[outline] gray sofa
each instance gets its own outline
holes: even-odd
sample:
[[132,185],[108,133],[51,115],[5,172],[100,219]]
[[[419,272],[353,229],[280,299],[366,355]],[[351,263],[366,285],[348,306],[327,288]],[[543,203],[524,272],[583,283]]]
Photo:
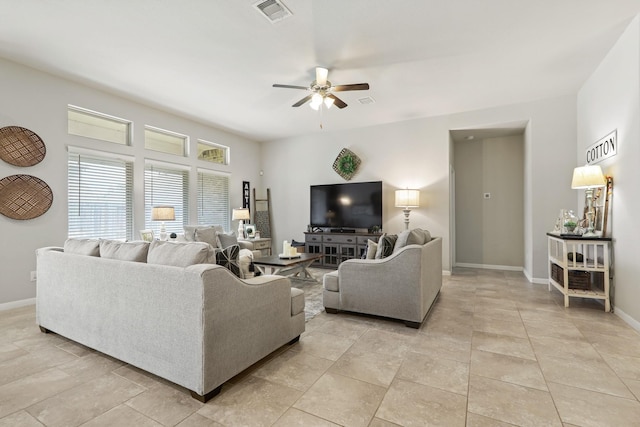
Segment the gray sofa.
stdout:
[[442,286],[442,238],[432,238],[425,244],[410,244],[394,251],[390,256],[380,259],[353,259],[342,262],[337,271],[325,274],[323,281],[323,303],[327,313],[336,313],[340,310],[374,315],[403,320],[408,327],[419,328],[436,299]]
[[[304,295],[300,290],[291,288],[289,279],[277,276],[263,276],[245,280],[239,279],[222,266],[211,264],[175,266],[128,261],[64,252],[62,248],[42,248],[37,251],[37,322],[43,332],[51,331],[166,379],[190,390],[193,397],[204,402],[217,394],[223,383],[285,344],[296,342],[305,328]],[[208,248],[205,243],[176,244],[175,250],[191,250],[188,244]],[[153,255],[153,242],[148,252],[148,260],[162,261],[162,256]],[[110,257],[118,257],[117,251],[111,251]]]

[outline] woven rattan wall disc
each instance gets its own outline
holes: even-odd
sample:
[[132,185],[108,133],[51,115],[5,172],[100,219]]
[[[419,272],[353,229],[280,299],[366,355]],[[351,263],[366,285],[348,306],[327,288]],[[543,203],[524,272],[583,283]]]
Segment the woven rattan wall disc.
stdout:
[[53,194],[51,188],[42,180],[36,177],[29,175],[11,175],[0,180],[0,214],[13,219],[22,220],[32,219],[42,215],[51,207],[53,200]]
[[25,167],[36,165],[43,160],[46,154],[45,144],[39,136],[28,129],[16,126],[8,126],[0,129],[0,158],[6,162],[16,166]]

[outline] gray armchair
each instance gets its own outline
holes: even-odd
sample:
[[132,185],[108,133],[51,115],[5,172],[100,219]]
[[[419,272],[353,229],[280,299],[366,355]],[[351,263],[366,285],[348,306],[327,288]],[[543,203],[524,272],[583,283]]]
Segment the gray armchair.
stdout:
[[342,262],[337,271],[325,274],[323,281],[323,303],[327,313],[336,313],[341,310],[375,315],[403,320],[408,327],[419,328],[437,297],[442,285],[442,239],[437,237],[422,245],[408,245],[398,250],[388,257],[381,259],[353,259]]

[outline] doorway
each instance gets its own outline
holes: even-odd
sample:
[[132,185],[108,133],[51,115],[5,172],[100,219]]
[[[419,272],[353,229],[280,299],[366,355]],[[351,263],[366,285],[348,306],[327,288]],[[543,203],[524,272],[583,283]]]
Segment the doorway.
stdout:
[[452,266],[522,271],[524,264],[524,125],[520,126],[500,128],[454,130],[450,131],[452,144],[452,168],[451,175],[456,178],[451,181],[452,213],[452,261]]

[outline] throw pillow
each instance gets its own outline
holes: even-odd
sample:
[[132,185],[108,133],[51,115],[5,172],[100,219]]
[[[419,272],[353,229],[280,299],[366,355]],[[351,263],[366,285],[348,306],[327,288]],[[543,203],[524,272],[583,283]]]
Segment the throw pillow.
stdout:
[[149,248],[149,242],[124,242],[113,240],[104,240],[100,239],[100,256],[104,258],[114,259],[123,261],[146,262]]
[[196,229],[194,235],[195,242],[204,242],[210,245],[215,248],[217,247],[216,232],[215,227],[201,227]]
[[219,249],[220,248],[226,248],[234,245],[238,245],[238,241],[234,233],[233,232],[229,233],[223,233],[217,232],[216,235]]
[[399,234],[393,251],[394,253],[404,247],[412,244],[416,244],[421,245],[425,244],[425,234],[424,230],[418,229],[413,229],[411,230],[406,230]]
[[74,254],[100,257],[100,243],[98,239],[78,239],[70,238],[65,241],[64,246],[64,252]]
[[240,250],[239,245],[236,244],[226,247],[223,249],[216,252],[216,264],[223,266],[228,269],[239,278],[245,278],[239,264],[239,254]]
[[[186,241],[196,241],[195,234],[197,229],[214,228],[215,232],[224,232],[222,226],[218,225],[211,226],[199,225],[188,225],[184,227],[184,236]],[[215,244],[211,246],[215,246]]]
[[208,243],[202,242],[178,242],[160,241],[154,240],[150,246],[147,259],[147,263],[181,267],[185,267],[196,264],[214,263],[215,259],[213,253],[213,249]]
[[375,259],[376,254],[378,246],[377,242],[376,242],[372,240],[368,239],[367,243],[366,258],[367,259]]
[[379,239],[378,246],[376,253],[375,259],[382,259],[391,255],[395,246],[396,240],[397,242],[398,236],[396,235],[390,235],[386,234]]

